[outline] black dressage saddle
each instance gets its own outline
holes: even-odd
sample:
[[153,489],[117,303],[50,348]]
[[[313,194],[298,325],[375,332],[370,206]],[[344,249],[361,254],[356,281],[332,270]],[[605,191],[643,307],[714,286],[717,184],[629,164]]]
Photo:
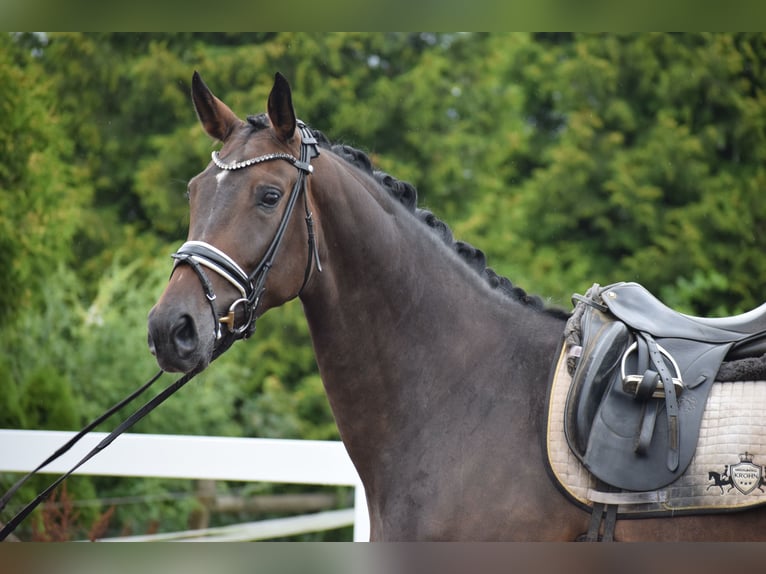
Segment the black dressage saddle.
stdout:
[[583,296],[574,295],[575,308],[565,333],[572,384],[568,393],[564,420],[566,437],[572,450],[594,476],[612,487],[633,491],[655,490],[673,482],[685,471],[694,454],[707,397],[723,362],[762,356],[766,351],[766,304],[742,315],[723,318],[699,318],[679,313],[666,306],[639,284],[622,282],[603,287],[596,284]]

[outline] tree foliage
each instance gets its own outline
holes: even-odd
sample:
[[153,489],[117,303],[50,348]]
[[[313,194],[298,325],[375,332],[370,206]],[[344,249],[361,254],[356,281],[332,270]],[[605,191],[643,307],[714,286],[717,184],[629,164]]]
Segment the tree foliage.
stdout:
[[[701,314],[739,313],[762,302],[766,284],[766,203],[761,198],[766,182],[766,37],[761,34],[521,34],[299,33],[241,34],[89,34],[5,35],[0,37],[0,259],[5,297],[0,300],[0,422],[6,427],[76,429],[133,389],[157,369],[146,348],[146,313],[163,288],[171,263],[168,256],[185,237],[188,218],[185,183],[208,162],[212,143],[200,129],[188,96],[192,71],[199,70],[216,93],[240,114],[262,112],[275,70],[290,78],[297,114],[332,139],[367,150],[378,167],[417,185],[421,203],[448,221],[456,235],[484,250],[491,266],[527,289],[566,307],[570,295],[596,282],[639,281],[680,310]],[[232,350],[136,429],[142,432],[337,439],[299,306],[292,304],[265,316],[255,337]],[[149,480],[127,487],[123,480],[77,478],[70,496],[132,492],[148,496],[190,486]],[[140,531],[153,518],[179,528],[194,506],[163,504],[116,510],[114,521]]]
[[0,264],[5,278],[4,287],[13,291],[14,297],[7,296],[0,299],[0,322],[12,321],[23,310],[33,308],[40,303],[40,296],[58,261],[71,262],[72,255],[69,241],[77,231],[81,208],[87,201],[89,194],[88,182],[79,180],[77,170],[72,161],[72,142],[66,136],[65,127],[50,80],[31,60],[30,55],[17,47],[6,34],[0,37],[0,150],[0,239]]

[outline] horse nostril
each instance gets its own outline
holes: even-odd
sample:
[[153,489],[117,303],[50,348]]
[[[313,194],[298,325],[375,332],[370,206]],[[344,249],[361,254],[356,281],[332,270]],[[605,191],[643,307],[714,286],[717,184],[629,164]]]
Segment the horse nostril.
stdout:
[[171,334],[171,339],[176,348],[177,352],[180,357],[185,357],[196,351],[198,344],[198,336],[193,319],[188,315],[183,315],[176,323],[173,328]]

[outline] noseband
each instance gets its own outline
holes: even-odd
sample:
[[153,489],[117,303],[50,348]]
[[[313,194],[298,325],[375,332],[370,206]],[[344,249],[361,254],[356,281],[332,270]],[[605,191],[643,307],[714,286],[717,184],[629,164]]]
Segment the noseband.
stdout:
[[[255,330],[256,313],[264,291],[267,276],[272,267],[291,215],[299,197],[303,195],[308,235],[308,260],[299,294],[303,292],[315,260],[318,271],[322,270],[315,238],[312,215],[309,209],[306,188],[306,177],[314,171],[310,160],[319,155],[318,145],[309,128],[303,122],[297,121],[301,137],[300,159],[286,153],[273,153],[238,162],[225,163],[219,159],[218,152],[212,152],[212,160],[219,169],[230,171],[245,168],[272,160],[286,160],[298,168],[298,177],[294,185],[283,215],[274,237],[253,273],[248,274],[227,254],[210,244],[200,241],[187,241],[171,256],[175,259],[174,272],[180,264],[188,264],[195,272],[200,280],[213,316],[217,341],[222,337],[221,324],[226,324],[230,332],[238,338],[248,338]],[[212,270],[236,288],[240,295],[230,306],[226,316],[219,318],[215,304],[216,296],[205,268]],[[240,306],[244,311],[245,322],[240,326],[235,325],[236,311]]]

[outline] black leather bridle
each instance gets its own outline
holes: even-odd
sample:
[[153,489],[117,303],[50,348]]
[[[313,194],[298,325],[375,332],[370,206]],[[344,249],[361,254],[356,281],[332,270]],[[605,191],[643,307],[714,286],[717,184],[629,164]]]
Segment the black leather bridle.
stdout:
[[[222,337],[221,324],[226,324],[235,338],[247,338],[254,333],[258,306],[265,289],[266,278],[273,265],[292,213],[299,197],[303,195],[308,235],[308,259],[301,288],[298,295],[302,292],[309,278],[314,261],[321,273],[321,267],[313,225],[313,218],[309,208],[306,190],[306,177],[314,171],[310,160],[319,155],[317,142],[309,128],[299,120],[297,124],[301,135],[300,159],[286,153],[273,153],[238,162],[226,163],[220,159],[217,152],[212,152],[212,160],[218,168],[228,171],[242,169],[272,160],[286,160],[298,168],[298,175],[276,233],[256,268],[249,275],[228,255],[214,246],[202,241],[187,241],[171,256],[176,260],[174,271],[181,264],[189,264],[200,280],[213,316],[216,341]],[[230,305],[227,315],[220,318],[215,304],[216,296],[205,268],[214,271],[238,290],[241,296]],[[245,321],[236,327],[236,312],[241,306]]]
[[[227,324],[234,337],[220,342],[214,349],[211,362],[226,351],[237,339],[249,337],[255,330],[256,312],[264,290],[268,273],[272,267],[291,215],[299,197],[303,195],[308,235],[308,260],[302,285],[298,293],[302,292],[310,276],[314,262],[321,273],[321,267],[306,190],[306,177],[313,172],[310,160],[319,155],[317,142],[310,130],[303,122],[297,121],[301,137],[300,159],[285,153],[268,154],[240,162],[224,163],[214,151],[211,159],[222,170],[234,170],[277,159],[289,161],[298,169],[298,175],[276,233],[260,262],[252,273],[248,274],[230,257],[212,245],[199,241],[187,241],[172,256],[176,261],[174,270],[181,264],[189,264],[200,279],[212,312],[217,340],[222,338],[221,323]],[[178,379],[136,410],[67,472],[60,476],[0,528],[0,541],[4,540],[62,482],[76,470],[120,436],[199,373],[205,367],[199,366]],[[164,372],[160,371],[147,382],[87,425],[33,470],[17,481],[0,499],[0,511],[6,506],[13,496],[32,476],[67,452],[82,438],[153,385]],[[242,296],[233,302],[226,317],[219,318],[215,305],[216,298],[212,285],[203,267],[213,270],[237,288]],[[235,313],[239,306],[244,307],[246,322],[235,328]]]

